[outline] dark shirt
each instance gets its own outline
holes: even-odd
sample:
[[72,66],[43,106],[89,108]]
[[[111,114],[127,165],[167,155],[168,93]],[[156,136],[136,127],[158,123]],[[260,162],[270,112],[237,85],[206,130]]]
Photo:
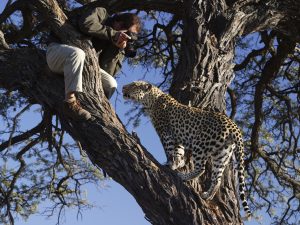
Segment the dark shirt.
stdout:
[[118,47],[114,45],[113,40],[117,32],[112,27],[107,25],[108,23],[109,16],[105,8],[98,7],[96,8],[87,10],[79,19],[78,24],[81,31],[87,35],[92,37],[93,46],[99,55],[99,63],[100,67],[111,75],[114,76],[121,68],[124,57],[124,50],[119,49]]

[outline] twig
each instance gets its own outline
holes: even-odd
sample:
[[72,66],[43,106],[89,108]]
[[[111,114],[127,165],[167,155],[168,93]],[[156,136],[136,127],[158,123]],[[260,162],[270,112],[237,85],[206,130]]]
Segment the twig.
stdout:
[[29,104],[25,107],[17,114],[16,115],[13,120],[13,125],[12,130],[10,134],[9,140],[9,144],[8,147],[10,147],[12,142],[11,143],[13,135],[15,131],[17,125],[17,121],[18,117],[20,117],[26,110],[30,108],[31,104]]
[[7,141],[6,141],[1,144],[0,145],[0,152],[4,150],[10,146],[20,142],[23,141],[27,140],[27,139],[35,134],[36,134],[42,131],[44,127],[44,124],[42,120],[36,127],[35,127],[30,130],[29,130],[22,134],[17,136],[12,137],[12,138]]
[[230,119],[234,119],[235,115],[236,115],[237,107],[237,98],[234,91],[230,88],[227,88],[227,91],[230,97],[231,103],[231,107],[232,111],[231,109]]

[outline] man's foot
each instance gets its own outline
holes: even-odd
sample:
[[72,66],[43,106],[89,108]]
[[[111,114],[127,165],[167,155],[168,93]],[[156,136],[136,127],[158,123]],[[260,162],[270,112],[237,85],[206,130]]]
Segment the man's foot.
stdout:
[[67,101],[64,101],[63,110],[65,114],[75,120],[89,120],[91,117],[91,115],[87,110],[83,109],[78,100],[69,101],[71,100]]

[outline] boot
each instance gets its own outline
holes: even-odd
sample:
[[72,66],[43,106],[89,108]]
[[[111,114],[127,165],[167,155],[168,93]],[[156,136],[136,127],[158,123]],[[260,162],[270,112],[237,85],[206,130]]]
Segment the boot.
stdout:
[[90,119],[91,117],[91,115],[87,110],[83,109],[78,100],[74,100],[72,101],[64,101],[63,110],[63,111],[65,114],[73,119],[78,121],[83,120],[85,121]]

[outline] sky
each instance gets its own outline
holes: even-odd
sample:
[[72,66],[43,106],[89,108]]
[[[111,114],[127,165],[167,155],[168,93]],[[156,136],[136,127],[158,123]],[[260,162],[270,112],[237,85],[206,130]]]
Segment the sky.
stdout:
[[[151,224],[144,219],[144,213],[134,199],[122,186],[110,179],[103,182],[103,187],[97,189],[94,185],[87,185],[86,187],[88,199],[99,207],[84,211],[82,217],[78,218],[76,209],[67,209],[61,224],[68,225],[88,225],[93,224],[102,225],[147,225]],[[128,119],[124,114],[130,109],[130,105],[124,103],[120,93],[123,85],[139,79],[144,79],[153,83],[158,83],[162,77],[153,71],[148,72],[144,78],[144,72],[138,67],[134,68],[134,69],[125,64],[118,79],[118,88],[119,96],[116,92],[111,100],[112,105],[115,107],[117,113],[125,125]],[[162,146],[156,133],[148,118],[144,118],[142,121],[140,126],[135,130],[138,134],[142,143],[148,150],[160,163],[164,163],[166,160]],[[16,219],[15,224],[18,225],[54,225],[57,221],[57,217],[46,218],[38,215],[32,215],[26,222],[20,218]],[[27,124],[22,125],[31,127],[35,116],[32,112],[25,114],[24,118]],[[7,1],[8,0],[0,1],[0,12],[2,12],[4,6]],[[255,221],[245,223],[248,225],[254,225],[261,224]],[[262,224],[269,224],[267,217]],[[132,132],[132,126],[128,126],[128,131]],[[47,206],[46,203],[40,206],[41,209]]]

